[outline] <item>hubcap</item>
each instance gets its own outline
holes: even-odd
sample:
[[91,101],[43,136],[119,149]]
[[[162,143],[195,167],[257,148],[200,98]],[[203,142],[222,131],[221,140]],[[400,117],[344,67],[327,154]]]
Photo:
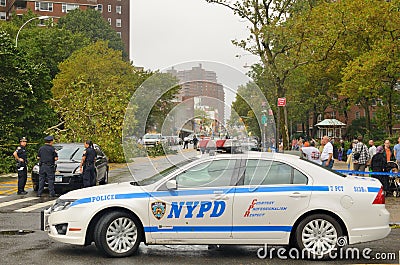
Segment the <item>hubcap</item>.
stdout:
[[109,226],[106,233],[106,241],[109,248],[115,252],[120,253],[124,253],[128,251],[133,247],[137,240],[137,228],[134,222],[129,218],[125,217],[121,217],[113,221]]
[[302,242],[304,246],[307,250],[313,254],[319,255],[323,255],[329,253],[336,245],[338,237],[337,231],[333,224],[326,220],[322,219],[317,219],[311,221],[307,223],[302,232]]

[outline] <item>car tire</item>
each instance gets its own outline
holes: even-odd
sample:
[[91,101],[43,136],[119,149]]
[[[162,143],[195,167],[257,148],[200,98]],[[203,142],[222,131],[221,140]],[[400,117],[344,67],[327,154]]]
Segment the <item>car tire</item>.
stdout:
[[347,245],[347,239],[343,235],[342,229],[339,223],[331,216],[324,214],[315,214],[305,217],[299,224],[295,232],[295,245],[300,251],[300,253],[305,253],[304,258],[315,259],[323,259],[328,258],[331,251]]
[[129,213],[118,211],[108,213],[101,218],[97,224],[94,233],[94,241],[97,247],[102,253],[108,257],[127,257],[136,254],[142,237],[142,231],[139,220]]
[[108,183],[108,168],[105,172],[103,179],[100,181],[99,180],[99,185],[104,185]]

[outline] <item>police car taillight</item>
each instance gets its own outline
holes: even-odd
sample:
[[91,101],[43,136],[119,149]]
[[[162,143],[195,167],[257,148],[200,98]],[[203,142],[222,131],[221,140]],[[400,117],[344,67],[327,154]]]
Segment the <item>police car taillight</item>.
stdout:
[[376,197],[373,202],[373,204],[385,204],[385,196],[383,191],[383,187],[381,187]]

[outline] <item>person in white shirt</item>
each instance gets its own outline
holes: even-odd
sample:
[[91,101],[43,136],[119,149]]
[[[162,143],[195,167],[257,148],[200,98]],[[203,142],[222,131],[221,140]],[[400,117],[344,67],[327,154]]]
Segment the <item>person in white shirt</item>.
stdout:
[[322,163],[321,159],[320,161],[320,156],[321,154],[319,150],[315,147],[315,143],[314,141],[310,141],[310,146],[308,147],[303,147],[300,149],[303,154],[308,160],[318,164],[321,165]]
[[321,141],[322,145],[324,145],[323,152],[322,150],[321,156],[322,166],[329,167],[327,168],[332,168],[333,166],[334,161],[333,154],[333,145],[330,143],[329,138],[328,136],[323,136],[322,140]]
[[369,146],[370,146],[368,150],[369,154],[369,160],[367,161],[367,165],[370,166],[371,164],[372,157],[376,154],[377,147],[374,145],[374,141],[373,140],[369,140]]

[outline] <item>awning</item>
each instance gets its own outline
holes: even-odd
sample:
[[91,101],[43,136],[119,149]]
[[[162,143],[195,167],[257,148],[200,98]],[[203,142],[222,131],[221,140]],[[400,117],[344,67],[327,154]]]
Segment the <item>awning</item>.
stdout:
[[325,126],[329,127],[330,125],[330,127],[339,126],[345,126],[347,125],[343,123],[336,119],[324,119],[324,120],[316,124],[315,126]]

